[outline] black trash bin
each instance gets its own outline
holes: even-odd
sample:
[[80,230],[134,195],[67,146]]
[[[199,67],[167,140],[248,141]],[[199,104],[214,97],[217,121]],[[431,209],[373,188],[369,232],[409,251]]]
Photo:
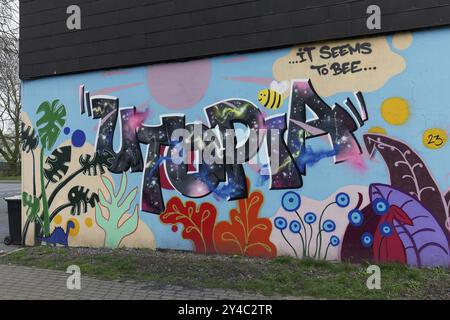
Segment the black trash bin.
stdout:
[[5,237],[4,242],[7,246],[12,244],[17,245],[21,245],[22,241],[22,236],[21,225],[22,227],[21,218],[21,197],[19,196],[4,198],[7,203],[8,210],[9,232],[9,236]]

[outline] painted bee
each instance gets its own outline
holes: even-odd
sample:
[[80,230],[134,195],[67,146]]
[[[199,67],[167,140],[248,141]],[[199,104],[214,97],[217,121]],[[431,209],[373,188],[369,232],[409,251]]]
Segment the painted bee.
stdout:
[[290,85],[289,81],[278,82],[273,80],[269,89],[263,89],[258,92],[258,101],[265,107],[269,109],[276,109],[280,108],[283,103],[284,97],[283,99],[283,94],[289,90]]

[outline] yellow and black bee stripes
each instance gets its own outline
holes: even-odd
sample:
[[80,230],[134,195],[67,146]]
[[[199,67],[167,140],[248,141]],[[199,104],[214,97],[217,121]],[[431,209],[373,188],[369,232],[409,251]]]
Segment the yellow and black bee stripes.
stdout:
[[283,100],[283,99],[280,93],[279,93],[274,90],[269,89],[265,89],[258,92],[258,101],[264,106],[269,109],[277,109],[281,107]]

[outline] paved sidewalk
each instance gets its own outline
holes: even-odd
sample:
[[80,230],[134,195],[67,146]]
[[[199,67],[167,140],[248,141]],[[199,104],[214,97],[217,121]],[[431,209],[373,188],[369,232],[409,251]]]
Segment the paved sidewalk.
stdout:
[[267,297],[260,295],[249,294],[223,289],[208,289],[190,288],[172,285],[164,285],[153,283],[142,283],[131,281],[120,282],[118,281],[104,281],[82,276],[81,279],[81,290],[68,290],[66,284],[67,279],[70,275],[60,271],[47,270],[13,265],[4,265],[0,264],[0,299],[21,299],[60,300],[102,300],[106,299],[123,300],[216,300],[257,300],[294,299],[287,297]]

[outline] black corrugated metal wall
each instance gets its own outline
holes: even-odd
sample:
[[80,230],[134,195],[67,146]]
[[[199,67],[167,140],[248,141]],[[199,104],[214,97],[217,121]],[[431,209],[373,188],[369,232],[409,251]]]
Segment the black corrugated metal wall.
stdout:
[[[45,76],[190,58],[282,46],[328,39],[342,38],[362,35],[450,24],[450,0],[399,0],[395,1],[353,0],[72,0],[21,0],[21,79],[27,79]],[[80,5],[82,17],[82,30],[71,31],[66,28],[66,8],[73,4]],[[374,3],[382,8],[382,30],[370,30],[366,29],[367,7]]]

